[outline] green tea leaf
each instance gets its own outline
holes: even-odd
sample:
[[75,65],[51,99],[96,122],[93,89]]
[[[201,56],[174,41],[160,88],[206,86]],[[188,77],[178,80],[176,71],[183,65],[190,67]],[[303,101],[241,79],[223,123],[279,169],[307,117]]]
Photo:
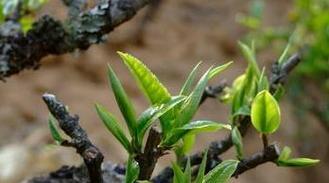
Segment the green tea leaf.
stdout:
[[55,124],[56,124],[57,121],[52,114],[49,114],[48,123],[49,127],[52,137],[56,142],[56,143],[60,144],[65,140],[61,137],[60,133]]
[[255,72],[255,75],[258,77],[260,75],[260,71],[258,66],[257,64],[256,57],[254,52],[254,48],[251,48],[247,45],[241,42],[238,43],[240,48],[242,52],[242,53],[248,62],[251,67],[253,72]]
[[272,95],[268,92],[268,91],[264,90],[260,92],[259,92],[255,98],[252,104],[251,111],[251,120],[253,125],[260,133],[269,134],[275,132],[278,128],[280,124],[280,109],[276,101]]
[[139,84],[140,88],[144,91],[145,94],[152,104],[162,104],[168,102],[171,98],[171,96],[167,89],[166,89],[158,79],[141,61],[134,57],[126,53],[118,52],[123,61],[128,68]]
[[[118,53],[122,59],[126,66],[127,66],[137,82],[138,82],[139,86],[146,96],[150,101],[152,105],[158,105],[163,104],[167,102],[171,99],[171,95],[168,91],[158,79],[141,61],[134,57],[126,53],[118,52]],[[164,115],[160,118],[160,119],[163,135],[166,136],[171,127],[169,122],[172,120],[173,116],[169,113]]]
[[226,69],[234,62],[232,61],[231,61],[227,63],[214,68],[210,71],[209,76],[209,80],[213,78]]
[[265,74],[265,67],[264,67],[260,76],[258,83],[257,82],[258,87],[257,92],[259,92],[263,90],[268,90],[269,88],[269,83],[267,78]]
[[189,95],[192,89],[195,79],[197,72],[196,72],[201,63],[200,61],[193,69],[189,75],[183,86],[180,91],[179,95],[187,95],[185,96]]
[[204,178],[205,171],[207,159],[207,155],[208,151],[205,151],[203,155],[203,158],[201,164],[200,164],[198,173],[196,178],[195,183],[202,183]]
[[238,128],[236,127],[235,126],[232,130],[231,135],[233,144],[234,144],[238,159],[242,159],[243,157],[243,148],[242,137]]
[[186,155],[187,154],[192,150],[195,143],[195,141],[196,135],[194,134],[186,134],[183,138],[183,144],[181,148],[182,148],[181,150],[183,155]]
[[204,132],[211,132],[216,131],[223,128],[231,130],[231,126],[227,124],[222,124],[211,121],[205,120],[200,120],[198,121],[194,121],[183,126],[175,129],[172,132],[169,137],[164,140],[160,145],[167,147],[167,146],[171,146],[181,139],[185,137],[187,134],[192,135],[198,134]]
[[228,124],[223,124],[212,121],[206,120],[199,120],[197,121],[193,121],[189,123],[184,125],[184,126],[174,129],[176,130],[189,131],[190,133],[195,134],[203,132],[209,132],[216,131],[223,128],[230,130],[231,130],[231,126]]
[[241,107],[233,114],[232,118],[233,117],[240,116],[250,116],[251,110],[249,109],[251,108],[245,105]]
[[304,167],[313,166],[321,161],[316,159],[302,158],[294,158],[292,159],[282,160],[278,160],[277,163],[279,166],[290,167]]
[[138,140],[140,144],[147,130],[152,124],[154,121],[169,111],[177,105],[184,101],[187,98],[183,96],[176,96],[178,97],[173,97],[169,102],[158,107],[152,107],[148,109],[142,113],[138,120],[138,130],[137,128]]
[[132,137],[135,136],[137,129],[137,124],[135,111],[133,107],[133,105],[126,93],[120,81],[117,77],[115,73],[109,65],[108,67],[108,76],[109,84],[110,84],[116,100],[122,114],[128,127],[130,133]]
[[281,160],[286,160],[290,158],[291,150],[291,148],[290,148],[286,146],[285,146],[281,152],[279,158],[278,157],[279,162]]
[[191,183],[192,172],[191,167],[191,163],[189,157],[188,158],[184,172],[185,180],[186,178],[186,183]]
[[173,182],[176,183],[188,183],[186,182],[187,180],[184,173],[179,166],[179,165],[176,164],[178,163],[173,163],[172,167],[173,169],[174,175]]
[[118,123],[114,116],[107,111],[104,107],[98,104],[96,104],[96,110],[99,116],[104,124],[107,128],[112,134],[123,146],[130,154],[132,151],[132,149],[129,141],[123,131],[118,124]]
[[218,165],[207,174],[204,178],[204,183],[227,183],[235,171],[239,162],[240,161],[232,160],[226,160],[224,161]]
[[181,126],[187,123],[192,119],[198,108],[203,93],[208,81],[210,70],[211,72],[211,67],[201,78],[195,88],[189,96],[189,97],[186,102],[182,105],[182,109],[180,112],[179,118],[178,119],[178,123],[176,123],[176,125]]
[[138,162],[137,162],[130,156],[128,160],[127,165],[125,177],[125,183],[135,183],[135,182],[138,178],[140,169],[139,166]]

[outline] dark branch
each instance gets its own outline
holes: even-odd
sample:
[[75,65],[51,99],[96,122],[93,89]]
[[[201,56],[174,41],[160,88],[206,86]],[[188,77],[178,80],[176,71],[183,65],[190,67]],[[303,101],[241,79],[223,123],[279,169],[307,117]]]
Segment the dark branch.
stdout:
[[241,161],[240,162],[234,174],[232,175],[236,177],[241,174],[248,170],[252,169],[259,165],[263,164],[267,162],[274,162],[279,157],[280,153],[280,151],[277,145],[275,144],[273,144],[268,146],[262,151],[253,155],[252,156]]
[[58,121],[60,127],[71,139],[71,141],[64,144],[74,147],[83,159],[86,166],[88,170],[89,176],[91,183],[102,183],[103,181],[101,167],[104,158],[102,154],[98,148],[90,141],[86,133],[79,124],[79,117],[76,115],[73,116],[69,114],[64,104],[57,100],[55,96],[51,94],[44,94],[43,97],[44,102],[47,104],[48,108],[51,113]]
[[[292,56],[279,68],[277,63],[274,64],[271,75],[270,82],[271,83],[270,88],[271,88],[270,92],[273,93],[276,91],[276,86],[284,83],[288,76],[291,71],[297,66],[301,59],[299,53],[297,53]],[[228,150],[233,146],[233,142],[230,133],[227,137],[222,140],[218,141],[214,141],[210,144],[208,152],[207,170],[212,169],[217,162],[222,162],[218,156],[222,154]],[[242,136],[245,136],[251,123],[251,120],[249,116],[240,116],[237,121],[238,127],[240,132]],[[171,167],[167,167],[159,173],[159,175],[154,178],[153,181],[159,183],[165,182],[163,178],[173,177],[173,173]],[[192,154],[194,155],[190,156],[191,166],[200,164],[202,160],[203,154],[202,152]],[[214,92],[209,95],[209,91],[205,90],[204,95],[202,102],[208,98],[215,98],[223,90],[219,90],[220,92]],[[183,166],[186,164],[187,158],[185,158],[183,162]]]
[[[39,21],[35,22],[32,28],[25,34],[17,31],[13,32],[7,31],[9,34],[0,34],[0,79],[4,79],[20,72],[25,69],[37,69],[40,65],[40,60],[49,55],[59,55],[71,52],[77,49],[85,50],[91,45],[104,41],[104,37],[116,27],[132,18],[137,12],[139,10],[149,3],[149,0],[105,0],[103,3],[98,5],[89,11],[80,13],[78,17],[72,17],[63,23],[47,15],[43,16]],[[8,30],[13,25],[5,23],[2,26],[9,26],[9,28],[1,27],[1,29]]]
[[152,175],[154,169],[159,157],[163,156],[163,152],[162,150],[158,148],[158,146],[161,141],[161,133],[154,127],[153,126],[150,130],[148,138],[146,143],[144,152],[143,153],[139,153],[135,159],[139,164],[140,167],[139,180],[149,180]]
[[226,81],[222,81],[221,83],[216,86],[207,86],[203,93],[200,103],[200,105],[202,105],[208,97],[209,98],[217,98],[223,91],[227,85]]
[[277,63],[273,64],[272,67],[272,74],[270,80],[270,90],[272,93],[276,90],[278,85],[282,84],[286,81],[287,77],[292,70],[298,65],[301,60],[301,54],[299,53],[297,53],[292,56],[284,63],[281,65],[280,65]]

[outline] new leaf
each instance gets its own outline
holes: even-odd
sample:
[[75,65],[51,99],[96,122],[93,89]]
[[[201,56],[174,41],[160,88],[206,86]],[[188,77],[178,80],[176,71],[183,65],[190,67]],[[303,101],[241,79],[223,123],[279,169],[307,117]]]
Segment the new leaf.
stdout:
[[280,109],[275,98],[266,90],[262,90],[264,91],[259,92],[254,99],[251,109],[251,120],[253,125],[257,130],[259,132],[265,134],[270,134],[276,131],[278,128],[280,124]]

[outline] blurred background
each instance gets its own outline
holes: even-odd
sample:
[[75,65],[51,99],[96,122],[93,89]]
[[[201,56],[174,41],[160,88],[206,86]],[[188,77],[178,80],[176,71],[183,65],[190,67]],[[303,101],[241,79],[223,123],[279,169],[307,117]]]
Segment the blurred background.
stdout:
[[[70,107],[70,111],[79,115],[83,126],[91,138],[104,154],[107,160],[118,163],[123,163],[127,157],[124,150],[104,127],[94,111],[94,103],[99,102],[106,106],[110,111],[120,117],[120,114],[106,80],[106,65],[110,63],[123,83],[139,112],[147,108],[148,104],[128,71],[119,59],[116,51],[127,52],[143,60],[168,88],[172,93],[176,93],[195,64],[202,60],[203,70],[212,65],[218,65],[233,60],[234,64],[211,83],[218,84],[221,79],[226,79],[229,83],[244,71],[246,65],[237,46],[237,40],[247,41],[256,40],[258,62],[266,67],[269,74],[271,64],[276,61],[289,42],[289,54],[304,48],[308,50],[301,65],[291,76],[286,87],[287,94],[281,103],[282,125],[277,133],[270,137],[270,141],[278,141],[281,147],[288,145],[293,147],[294,156],[304,156],[321,159],[321,163],[314,167],[302,169],[279,168],[270,162],[245,173],[231,182],[241,183],[278,183],[300,183],[307,182],[322,183],[329,182],[329,100],[329,0],[277,0],[273,1],[247,0],[224,0],[220,1],[206,0],[165,0],[151,14],[152,19],[145,22],[144,18],[150,11],[147,7],[138,13],[136,17],[115,29],[104,44],[95,45],[86,51],[60,56],[44,58],[41,70],[33,71],[25,71],[0,84],[0,182],[9,183],[20,182],[28,178],[55,170],[63,165],[79,165],[82,161],[73,149],[55,146],[49,132],[47,123],[48,111],[41,98],[43,92],[51,92]],[[195,118],[228,121],[229,107],[215,100],[210,99],[203,104]],[[50,14],[64,20],[67,9],[58,1],[50,1],[38,12],[38,16]],[[247,156],[259,151],[263,144],[255,131],[250,130],[244,141]],[[198,136],[195,152],[203,149],[213,140],[225,137],[226,131]],[[158,172],[173,160],[171,154],[161,158],[156,170]],[[234,157],[234,150],[224,154],[225,158]]]

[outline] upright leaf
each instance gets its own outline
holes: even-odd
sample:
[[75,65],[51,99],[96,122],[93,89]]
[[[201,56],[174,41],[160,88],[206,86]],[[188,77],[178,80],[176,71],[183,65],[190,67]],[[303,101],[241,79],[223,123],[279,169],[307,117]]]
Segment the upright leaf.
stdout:
[[121,83],[117,77],[115,73],[109,65],[108,67],[108,78],[117,102],[117,103],[124,118],[128,127],[131,136],[135,136],[137,128],[137,125],[135,111],[133,107],[132,103],[126,93]]
[[[130,71],[139,85],[139,86],[146,96],[150,101],[152,105],[158,105],[163,104],[167,102],[171,99],[171,95],[168,91],[158,79],[141,61],[134,57],[126,53],[118,52],[123,61]],[[169,123],[172,118],[171,112],[167,114],[162,116],[160,119],[163,134],[165,137],[168,131],[169,131],[171,127]]]
[[203,155],[203,158],[201,164],[200,164],[198,173],[196,178],[195,183],[202,183],[204,178],[205,171],[207,159],[207,153],[208,151],[206,150]]
[[185,180],[186,178],[186,183],[191,183],[191,178],[192,174],[191,165],[190,159],[188,158],[184,172]]
[[126,53],[118,52],[123,61],[128,68],[139,84],[140,88],[144,91],[145,94],[152,104],[162,104],[169,101],[171,97],[170,93],[167,90],[158,79],[141,61],[134,57]]
[[125,183],[135,183],[135,182],[138,178],[140,169],[139,166],[138,162],[137,162],[130,156],[128,160],[127,165],[125,177]]
[[243,146],[242,139],[239,129],[236,127],[235,126],[232,130],[231,137],[232,137],[232,141],[235,147],[238,159],[242,159],[243,157]]
[[118,123],[114,116],[108,112],[107,111],[104,107],[98,104],[96,104],[96,110],[99,116],[107,128],[112,134],[123,146],[130,154],[132,151],[132,149],[129,141],[123,131],[118,124]]
[[193,69],[189,75],[187,79],[183,85],[183,87],[181,89],[179,94],[182,95],[187,95],[185,96],[189,95],[192,89],[195,79],[197,72],[196,72],[201,63],[200,61]]
[[158,107],[152,107],[148,109],[142,113],[138,120],[138,126],[137,130],[138,138],[139,143],[141,143],[147,129],[151,126],[154,121],[169,111],[177,105],[184,101],[186,97],[180,96],[176,97],[173,97],[173,99],[169,101],[169,102]]
[[257,76],[257,78],[260,74],[260,71],[258,67],[255,54],[254,49],[255,48],[251,48],[245,44],[241,42],[239,42],[240,50],[241,48],[242,53],[250,65],[253,71]]
[[180,112],[179,118],[178,119],[178,123],[175,125],[181,126],[189,122],[193,117],[197,110],[205,88],[207,84],[209,78],[209,74],[211,70],[211,67],[201,78],[193,91],[189,96],[189,97],[182,107],[182,109]]
[[56,124],[56,120],[51,113],[50,115],[49,113],[48,123],[49,127],[52,137],[56,142],[56,143],[60,144],[65,140],[61,137],[60,133],[57,128],[55,124]]
[[227,183],[235,171],[239,162],[240,161],[232,160],[226,160],[224,161],[218,165],[207,174],[204,179],[204,183]]
[[262,90],[264,91],[259,92],[254,99],[251,109],[251,120],[253,125],[260,133],[269,134],[275,132],[278,128],[280,124],[280,109],[276,101],[272,95],[266,90]]
[[231,61],[227,63],[214,68],[210,71],[209,75],[209,79],[212,79],[213,78],[226,69],[234,62],[232,61]]
[[180,165],[178,165],[175,163],[174,162],[172,166],[174,174],[173,183],[186,183],[186,179],[187,180],[184,173],[179,166]]

